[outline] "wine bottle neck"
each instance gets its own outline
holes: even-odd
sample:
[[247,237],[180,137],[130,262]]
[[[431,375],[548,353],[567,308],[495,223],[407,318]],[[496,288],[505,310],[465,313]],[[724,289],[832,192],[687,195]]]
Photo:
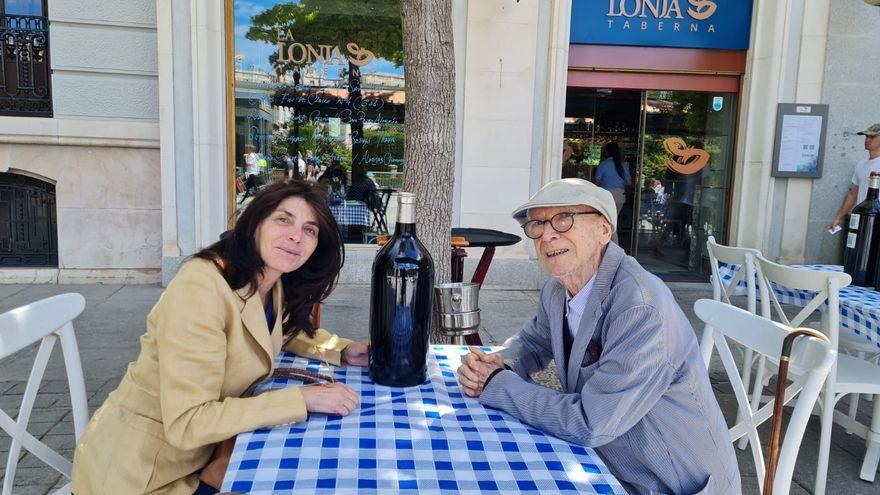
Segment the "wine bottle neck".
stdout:
[[878,189],[876,188],[869,188],[867,192],[867,194],[866,199],[870,200],[874,200],[878,198]]
[[397,222],[395,225],[395,235],[406,235],[406,234],[415,236],[416,232],[416,227],[415,223],[407,223]]

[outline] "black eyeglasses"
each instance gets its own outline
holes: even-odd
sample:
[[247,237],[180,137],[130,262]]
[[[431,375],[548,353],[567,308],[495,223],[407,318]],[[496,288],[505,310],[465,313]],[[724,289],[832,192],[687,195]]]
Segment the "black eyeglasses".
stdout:
[[573,225],[575,215],[599,215],[602,213],[595,211],[590,212],[564,212],[558,213],[550,218],[549,221],[541,220],[531,220],[523,224],[522,228],[526,236],[532,239],[538,239],[543,235],[545,224],[549,223],[556,232],[563,233],[569,231]]

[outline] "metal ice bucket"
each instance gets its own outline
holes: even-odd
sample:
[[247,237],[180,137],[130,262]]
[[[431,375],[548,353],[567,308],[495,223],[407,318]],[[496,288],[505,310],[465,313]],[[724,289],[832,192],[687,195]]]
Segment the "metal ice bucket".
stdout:
[[456,282],[456,283],[435,284],[435,301],[437,301],[436,309],[438,313],[445,314],[450,314],[477,311],[479,306],[478,303],[480,284],[467,282]]
[[480,321],[480,311],[478,305],[478,301],[480,284],[472,283],[448,283],[435,285],[435,308],[439,321],[440,330],[445,334],[451,337],[454,345],[465,345],[464,337],[478,332]]

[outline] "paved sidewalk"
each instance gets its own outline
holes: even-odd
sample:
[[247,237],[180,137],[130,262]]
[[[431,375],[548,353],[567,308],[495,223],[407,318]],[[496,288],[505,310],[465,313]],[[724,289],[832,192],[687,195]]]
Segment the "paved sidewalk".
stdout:
[[[66,292],[81,292],[87,299],[87,308],[75,325],[83,363],[90,408],[92,413],[117,385],[129,362],[135,359],[139,350],[138,338],[144,330],[146,315],[163,290],[157,286],[85,285],[0,285],[0,312],[55,294]],[[60,358],[60,350],[56,350],[48,367],[31,419],[30,432],[71,459],[73,448],[73,430],[63,364]],[[519,329],[523,322],[533,315],[538,295],[536,291],[482,290],[480,298],[483,340],[488,345],[499,344]],[[833,437],[828,493],[880,494],[880,480],[873,484],[860,481],[858,475],[865,448],[863,441],[836,427]],[[322,326],[349,338],[365,339],[368,331],[369,288],[365,286],[340,286],[325,304],[322,313]],[[0,408],[14,416],[20,402],[36,350],[35,346],[0,364]],[[62,478],[31,455],[25,454],[19,464],[13,494],[43,494],[64,483]],[[814,478],[818,440],[818,419],[813,417],[804,440],[791,493],[796,494],[810,493]],[[691,309],[696,299],[712,296],[708,284],[671,284],[674,293],[694,325],[696,321]],[[712,379],[718,397],[729,423],[735,418],[735,402],[723,372],[713,366]],[[750,452],[739,452],[739,460],[744,482],[743,493],[758,493],[758,485]],[[0,481],[9,448],[9,438],[0,432]],[[549,386],[556,382],[552,372],[544,373],[538,378]],[[862,400],[860,412],[865,422],[871,403]],[[695,325],[698,335],[702,327]]]

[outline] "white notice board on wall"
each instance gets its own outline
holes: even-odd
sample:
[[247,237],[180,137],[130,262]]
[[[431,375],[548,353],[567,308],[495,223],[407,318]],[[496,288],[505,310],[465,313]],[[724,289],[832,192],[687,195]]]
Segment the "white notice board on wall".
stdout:
[[824,153],[824,146],[828,112],[828,105],[822,104],[779,104],[778,107],[772,171],[771,175],[775,177],[821,178]]

